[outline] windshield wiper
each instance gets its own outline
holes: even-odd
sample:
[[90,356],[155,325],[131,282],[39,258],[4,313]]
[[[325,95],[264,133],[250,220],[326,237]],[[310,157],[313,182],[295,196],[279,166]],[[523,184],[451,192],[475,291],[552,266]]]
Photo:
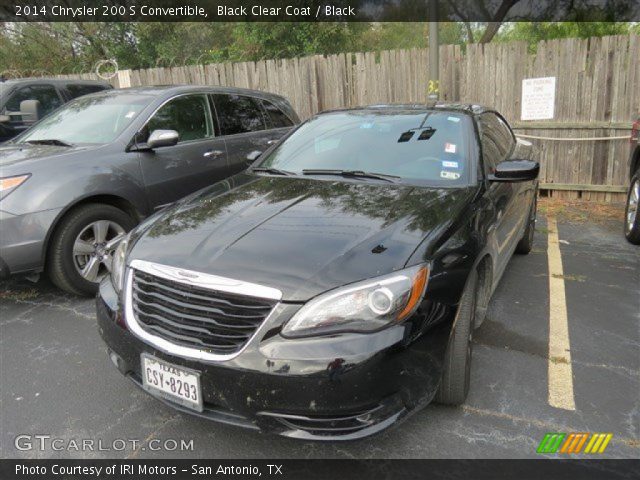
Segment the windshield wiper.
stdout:
[[393,183],[397,183],[395,182],[402,177],[398,176],[357,170],[321,169],[305,169],[301,172],[305,175],[337,175],[349,178],[366,178],[382,180]]
[[282,175],[286,176],[295,175],[297,174],[294,172],[289,171],[270,167],[256,167],[251,169],[251,171],[256,172],[260,172],[272,174],[277,175]]
[[40,139],[38,140],[28,140],[24,143],[34,144],[47,145],[52,145],[68,147],[72,147],[73,145],[71,144],[58,139]]

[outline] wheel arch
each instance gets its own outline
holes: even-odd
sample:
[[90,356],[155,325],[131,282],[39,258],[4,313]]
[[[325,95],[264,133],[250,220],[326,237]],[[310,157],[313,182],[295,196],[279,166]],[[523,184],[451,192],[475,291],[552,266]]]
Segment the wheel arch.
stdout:
[[475,326],[476,328],[481,325],[485,318],[489,302],[493,292],[493,280],[494,271],[493,260],[490,254],[488,253],[482,256],[475,267],[478,274],[478,296],[476,310],[476,318],[477,322]]
[[72,211],[84,205],[91,204],[104,204],[112,206],[121,210],[128,214],[137,224],[144,218],[144,214],[129,200],[119,195],[109,194],[104,194],[94,194],[81,198],[74,202],[68,205],[60,212],[52,223],[46,235],[41,254],[41,264],[43,269],[46,267],[47,259],[49,252],[51,239],[60,225],[61,221]]

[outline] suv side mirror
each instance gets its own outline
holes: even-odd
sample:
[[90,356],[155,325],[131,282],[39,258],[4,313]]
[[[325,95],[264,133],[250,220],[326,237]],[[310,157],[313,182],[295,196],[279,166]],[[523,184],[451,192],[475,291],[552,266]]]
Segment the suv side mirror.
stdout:
[[41,103],[37,100],[25,100],[20,103],[20,113],[22,117],[23,122],[30,124],[37,122],[42,116]]
[[513,182],[519,182],[535,180],[538,176],[540,167],[538,162],[521,159],[509,159],[498,164],[494,173],[488,176],[490,181]]
[[150,135],[147,141],[147,147],[150,149],[169,146],[173,146],[177,144],[179,140],[179,135],[177,131],[173,130],[162,130],[158,129],[153,131]]

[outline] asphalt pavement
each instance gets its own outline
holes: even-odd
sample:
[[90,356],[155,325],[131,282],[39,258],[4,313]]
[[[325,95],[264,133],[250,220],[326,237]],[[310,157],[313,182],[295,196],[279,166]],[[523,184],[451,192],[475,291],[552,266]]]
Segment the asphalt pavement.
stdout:
[[[0,458],[475,458],[522,458],[541,457],[535,451],[546,433],[613,433],[611,441],[599,458],[640,458],[640,249],[624,241],[619,222],[574,221],[558,216],[558,242],[564,271],[559,277],[564,291],[562,296],[549,285],[549,235],[546,216],[540,215],[533,250],[528,256],[514,255],[493,298],[484,324],[475,332],[471,386],[466,404],[458,408],[430,405],[393,430],[360,441],[332,443],[303,442],[209,422],[174,411],[144,393],[117,372],[109,360],[97,331],[93,300],[63,294],[44,279],[35,284],[21,278],[0,282]],[[570,361],[549,357],[551,297],[565,305]],[[558,408],[549,404],[550,379],[556,362],[563,362],[562,371],[569,372],[557,394],[569,402],[571,394],[575,409]],[[549,457],[568,457],[564,454],[544,454]],[[92,441],[94,450],[85,448]]]

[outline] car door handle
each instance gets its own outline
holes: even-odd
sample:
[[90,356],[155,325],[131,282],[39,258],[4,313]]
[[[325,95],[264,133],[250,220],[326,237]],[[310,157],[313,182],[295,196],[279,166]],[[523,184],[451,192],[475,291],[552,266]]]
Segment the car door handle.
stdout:
[[224,152],[220,150],[209,150],[203,154],[203,157],[207,158],[212,157],[216,158],[223,154]]

